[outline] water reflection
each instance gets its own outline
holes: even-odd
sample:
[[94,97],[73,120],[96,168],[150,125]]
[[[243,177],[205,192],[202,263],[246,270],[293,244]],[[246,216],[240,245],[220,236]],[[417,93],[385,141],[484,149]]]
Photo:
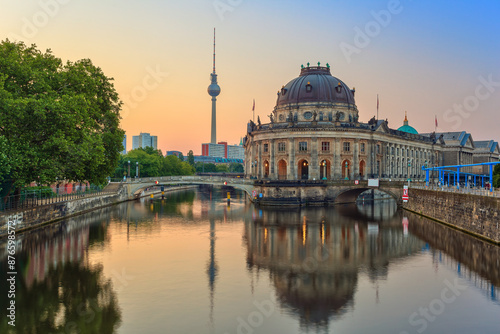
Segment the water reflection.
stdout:
[[[144,199],[101,210],[18,236],[18,294],[17,333],[79,332],[84,333],[159,332],[168,324],[171,333],[235,333],[240,323],[236,319],[254,314],[253,301],[271,295],[275,296],[281,311],[266,319],[262,327],[254,328],[256,333],[277,332],[291,323],[299,323],[301,327],[290,332],[326,332],[352,321],[370,326],[373,319],[362,319],[373,312],[383,324],[398,321],[394,307],[400,310],[398,329],[406,329],[408,315],[435,298],[434,292],[441,288],[435,276],[427,281],[425,275],[435,269],[447,274],[439,278],[461,277],[467,280],[497,307],[500,283],[499,248],[417,216],[398,211],[393,201],[367,202],[340,206],[281,210],[256,208],[246,201],[244,193],[232,191],[231,206],[226,205],[227,189],[203,188],[197,190],[169,193],[166,198]],[[114,276],[115,287],[107,275],[124,262],[127,274],[138,278],[129,282],[127,289],[122,289]],[[401,284],[406,267],[416,273],[415,279],[424,282],[421,289]],[[0,333],[13,333],[6,323],[6,318],[0,320]],[[0,265],[5,268],[5,244],[0,246]],[[4,272],[0,272],[0,291],[6,291]],[[6,294],[0,294],[0,308],[7,307]],[[384,327],[372,332],[394,332],[391,326]],[[468,299],[453,306],[470,307]],[[366,302],[374,296],[380,308]],[[401,294],[412,298],[394,301]],[[490,311],[489,305],[480,309]]]
[[404,259],[424,249],[425,243],[414,236],[405,234],[401,216],[396,214],[395,203],[390,201],[377,204],[376,210],[372,204],[344,206],[336,208],[319,208],[288,211],[261,209],[254,214],[254,219],[246,221],[244,237],[247,248],[247,262],[249,269],[268,270],[282,308],[297,315],[302,327],[327,328],[330,321],[352,309],[359,275],[365,273],[375,282],[386,277],[390,263]]
[[481,290],[486,297],[500,305],[500,247],[488,243],[429,220],[429,219],[415,215],[411,215],[411,223],[408,228],[410,232],[428,243],[428,248],[432,253],[434,262],[445,265],[456,272],[458,276],[467,280],[477,288]]
[[[94,214],[87,217],[88,219],[78,224],[72,219],[18,237],[16,288],[16,323],[15,332],[20,333],[113,333],[115,328],[120,324],[121,315],[111,281],[104,277],[102,266],[88,264],[88,248],[101,247],[109,238],[107,229],[110,210],[103,210],[104,216]],[[0,333],[14,333],[14,328],[7,325],[6,317],[0,319]],[[3,310],[8,302],[6,294],[0,294],[0,306]],[[7,291],[4,285],[6,278],[2,270],[0,290]],[[1,258],[0,263],[1,268],[6,268],[5,258]]]

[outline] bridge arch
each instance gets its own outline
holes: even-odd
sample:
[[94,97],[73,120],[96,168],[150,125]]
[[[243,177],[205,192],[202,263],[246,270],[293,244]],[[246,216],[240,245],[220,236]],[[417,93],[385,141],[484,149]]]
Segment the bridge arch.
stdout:
[[[371,190],[372,188],[363,187],[360,187],[356,188],[345,189],[340,191],[335,198],[335,203],[355,203],[360,194],[368,190]],[[390,190],[384,189],[376,189],[391,196],[398,204],[400,200],[399,196]]]

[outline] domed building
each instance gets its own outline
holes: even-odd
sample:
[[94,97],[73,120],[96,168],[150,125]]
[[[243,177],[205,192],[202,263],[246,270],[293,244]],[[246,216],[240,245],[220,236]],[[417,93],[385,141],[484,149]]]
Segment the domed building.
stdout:
[[412,127],[408,125],[407,117],[403,126],[397,130],[388,128],[388,120],[378,120],[374,117],[365,123],[359,121],[359,113],[355,101],[355,90],[339,79],[333,76],[329,65],[323,66],[302,66],[299,76],[286,84],[278,92],[276,106],[269,116],[269,123],[263,124],[250,121],[247,127],[247,134],[244,141],[245,151],[245,172],[247,177],[259,179],[282,180],[349,180],[373,178],[402,179],[400,180],[425,178],[421,166],[440,164],[442,137],[437,138],[435,134],[421,135]]
[[405,118],[403,126],[402,126],[396,130],[407,133],[414,134],[418,134],[417,130],[413,128],[413,127],[409,125],[409,122],[407,118],[406,111],[405,114]]

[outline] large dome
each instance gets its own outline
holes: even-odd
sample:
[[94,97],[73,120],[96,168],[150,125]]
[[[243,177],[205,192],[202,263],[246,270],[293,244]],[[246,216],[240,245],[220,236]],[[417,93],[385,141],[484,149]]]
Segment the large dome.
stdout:
[[308,66],[302,68],[300,76],[292,80],[283,87],[278,93],[277,106],[306,102],[317,102],[336,103],[352,105],[355,109],[354,90],[350,90],[348,86],[339,79],[331,75],[329,66],[325,67],[317,66],[312,67]]

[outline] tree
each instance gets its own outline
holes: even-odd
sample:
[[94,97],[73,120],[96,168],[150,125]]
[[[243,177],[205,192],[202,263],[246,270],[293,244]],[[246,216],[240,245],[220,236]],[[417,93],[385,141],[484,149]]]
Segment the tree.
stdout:
[[92,183],[101,183],[113,172],[119,159],[124,132],[119,126],[121,102],[110,78],[106,77],[100,68],[93,65],[89,58],[65,64],[49,50],[43,53],[37,49],[35,45],[27,46],[21,42],[11,42],[7,40],[0,42],[0,135],[9,163],[3,164],[0,157],[0,175],[7,175],[12,180],[9,185],[19,193],[20,188],[34,181],[40,184],[54,183],[58,178],[73,181],[88,181]]
[[178,175],[193,175],[195,172],[194,167],[185,162],[181,161],[177,157],[173,155],[165,157],[162,155],[160,150],[155,150],[149,147],[145,148],[140,148],[129,151],[126,155],[121,155],[120,159],[113,175],[114,178],[123,178],[123,176],[128,174],[128,161],[130,161],[130,176],[133,177],[136,175],[136,167],[138,162],[140,169],[139,177],[169,176]]
[[206,174],[207,172],[210,173],[217,172],[216,167],[216,165],[212,163],[207,163],[197,162],[195,165],[196,172],[199,173],[205,172]]
[[195,165],[194,155],[192,150],[189,150],[188,155],[187,161],[190,165],[194,167]]
[[493,173],[493,184],[494,188],[499,188],[500,186],[500,165],[495,165]]
[[216,171],[221,173],[225,173],[229,172],[229,170],[228,165],[224,164],[221,164],[216,166]]
[[244,168],[242,164],[234,162],[229,164],[229,172],[234,173],[242,173],[244,172]]
[[182,161],[186,160],[184,158],[184,157],[182,153],[179,153],[179,154],[178,158]]

